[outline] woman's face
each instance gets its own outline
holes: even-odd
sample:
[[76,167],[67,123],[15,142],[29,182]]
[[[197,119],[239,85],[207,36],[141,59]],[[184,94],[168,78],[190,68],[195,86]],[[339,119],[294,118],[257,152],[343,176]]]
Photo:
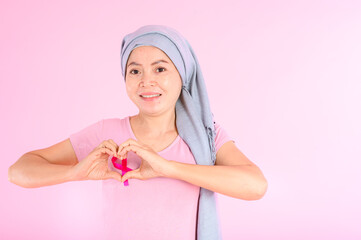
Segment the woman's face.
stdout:
[[180,94],[182,86],[182,80],[175,66],[166,54],[161,50],[152,46],[142,46],[134,49],[131,53],[128,59],[126,69],[126,90],[129,97],[135,104],[141,113],[153,116],[157,116],[170,111],[174,111],[176,102]]

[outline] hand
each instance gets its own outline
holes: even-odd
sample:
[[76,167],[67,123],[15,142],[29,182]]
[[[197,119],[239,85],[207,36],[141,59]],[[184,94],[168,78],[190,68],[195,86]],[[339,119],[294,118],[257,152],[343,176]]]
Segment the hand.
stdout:
[[86,157],[81,161],[73,167],[73,175],[75,180],[103,180],[112,178],[121,181],[121,176],[118,172],[110,170],[108,167],[108,160],[109,156],[115,156],[118,148],[116,143],[112,139],[104,141],[97,147]]
[[133,139],[129,139],[122,143],[119,147],[117,155],[119,159],[123,159],[127,157],[127,152],[131,151],[138,155],[142,161],[140,167],[137,169],[130,171],[123,175],[121,181],[123,182],[129,179],[136,178],[134,179],[146,180],[151,178],[160,177],[165,177],[169,167],[170,161],[167,160],[158,155],[152,148]]

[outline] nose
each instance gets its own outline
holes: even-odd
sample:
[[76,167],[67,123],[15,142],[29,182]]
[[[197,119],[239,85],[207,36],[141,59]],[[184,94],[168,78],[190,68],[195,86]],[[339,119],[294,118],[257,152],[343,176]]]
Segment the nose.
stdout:
[[154,86],[156,83],[156,79],[154,75],[153,74],[146,71],[145,71],[142,76],[141,79],[140,83],[142,87],[149,86]]

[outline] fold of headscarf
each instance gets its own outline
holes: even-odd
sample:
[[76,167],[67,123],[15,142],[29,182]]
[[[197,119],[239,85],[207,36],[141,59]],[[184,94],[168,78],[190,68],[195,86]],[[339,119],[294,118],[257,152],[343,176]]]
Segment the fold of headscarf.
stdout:
[[[198,165],[214,165],[216,157],[215,146],[215,132],[212,112],[211,111],[207,92],[200,66],[192,48],[186,39],[175,30],[169,27],[158,25],[148,25],[140,28],[134,32],[125,36],[122,42],[121,49],[121,61],[122,73],[125,79],[127,61],[132,50],[140,46],[153,46],[158,48],[164,52],[172,61],[176,67],[182,79],[182,88],[180,96],[176,104],[176,125],[180,136],[188,145]],[[199,199],[197,230],[197,240],[217,240],[221,239],[221,234],[219,226],[215,195],[214,192],[201,187]]]

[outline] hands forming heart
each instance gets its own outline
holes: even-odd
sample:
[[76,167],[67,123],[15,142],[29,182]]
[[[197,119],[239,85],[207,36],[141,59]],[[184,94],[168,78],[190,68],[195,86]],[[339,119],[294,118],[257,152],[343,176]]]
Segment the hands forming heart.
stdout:
[[[113,165],[118,169],[122,170],[122,174],[121,181],[126,185],[128,185],[127,180],[132,178],[136,179],[145,180],[156,177],[165,177],[169,166],[169,161],[163,158],[156,152],[150,147],[140,143],[133,139],[128,139],[128,140],[119,145],[118,151],[115,155],[122,161],[122,165],[116,162],[116,157],[114,160]],[[141,162],[140,167],[134,170],[131,169],[126,166],[127,162],[126,163],[127,153],[131,151],[133,152],[141,158]],[[114,164],[115,162],[118,166],[117,168]]]
[[[112,139],[104,141],[98,146],[86,157],[72,168],[72,175],[75,180],[102,180],[111,178],[122,181],[126,187],[128,184],[128,179],[134,178],[135,179],[145,180],[157,177],[165,177],[169,171],[171,162],[161,157],[152,148],[141,143],[133,139],[129,139],[118,146]],[[127,167],[127,155],[129,152],[133,152],[141,158],[141,163],[138,169],[133,170]],[[122,170],[122,176],[116,171],[109,169],[108,164],[108,160],[109,156],[112,156],[112,162],[115,168]],[[121,159],[121,163],[117,162],[117,158]]]

